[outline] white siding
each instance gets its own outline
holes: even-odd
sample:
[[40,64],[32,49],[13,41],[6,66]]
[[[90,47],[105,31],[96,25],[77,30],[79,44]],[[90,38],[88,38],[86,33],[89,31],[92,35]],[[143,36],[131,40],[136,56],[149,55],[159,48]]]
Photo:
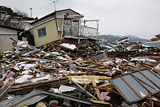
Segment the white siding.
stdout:
[[17,31],[15,30],[4,28],[0,27],[0,52],[2,52],[7,50],[11,50],[13,48],[12,44],[12,40],[10,40],[10,36],[11,37],[16,40],[18,40],[18,38]]
[[0,35],[17,35],[17,31],[15,30],[8,29],[0,27]]
[[10,40],[10,36],[11,37],[16,40],[18,40],[18,39],[17,35],[0,35],[0,52],[6,51],[7,50],[11,50],[13,48],[12,44],[12,40]]

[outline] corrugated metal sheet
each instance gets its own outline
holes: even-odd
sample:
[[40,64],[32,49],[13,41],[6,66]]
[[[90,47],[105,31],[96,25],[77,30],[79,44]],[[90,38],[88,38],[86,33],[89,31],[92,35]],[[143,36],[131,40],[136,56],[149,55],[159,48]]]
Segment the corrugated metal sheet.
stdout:
[[37,90],[33,90],[32,92],[23,96],[18,96],[15,98],[1,101],[0,103],[0,107],[19,107],[26,104],[34,104],[40,101],[48,96],[49,95],[43,94]]
[[160,80],[159,76],[158,76],[151,72],[147,70],[142,70],[144,71],[136,72],[122,76],[115,78],[111,80],[112,83],[115,87],[120,93],[126,101],[130,103],[135,102],[139,100],[143,99],[149,95],[148,93],[148,89],[150,93],[151,91],[151,94],[156,94],[154,93],[160,92]]
[[124,82],[121,78],[117,78],[112,80],[114,84],[115,84],[119,91],[122,91],[120,92],[124,95],[122,96],[126,98],[124,99],[126,99],[130,102],[132,102],[139,99],[139,97],[130,89],[126,83],[124,83]]

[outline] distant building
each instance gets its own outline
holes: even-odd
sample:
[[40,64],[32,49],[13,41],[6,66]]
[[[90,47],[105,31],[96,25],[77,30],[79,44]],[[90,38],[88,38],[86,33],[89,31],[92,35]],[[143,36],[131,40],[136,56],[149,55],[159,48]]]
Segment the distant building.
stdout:
[[[29,41],[30,44],[33,41],[30,38],[33,36],[28,34],[30,33],[27,34],[29,35],[23,35],[23,38],[22,35],[25,30],[29,30],[30,28],[30,23],[34,21],[35,21],[35,19],[27,17],[25,17],[18,15],[14,15],[14,14],[12,15],[0,12],[0,52],[7,50],[11,50],[12,48],[12,41],[10,40],[10,36],[11,37],[16,40],[25,40]],[[34,44],[33,42],[32,44]]]

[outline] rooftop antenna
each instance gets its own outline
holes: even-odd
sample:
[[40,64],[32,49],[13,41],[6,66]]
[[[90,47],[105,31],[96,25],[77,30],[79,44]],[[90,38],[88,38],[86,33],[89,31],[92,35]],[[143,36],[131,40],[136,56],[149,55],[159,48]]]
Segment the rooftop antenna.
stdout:
[[[58,33],[58,27],[57,21],[57,17],[56,13],[57,15],[56,10],[56,2],[59,0],[52,0],[53,4],[54,4],[55,14],[55,20],[56,24],[57,32]],[[58,34],[58,35],[59,35],[60,34]]]
[[56,10],[56,2],[59,0],[52,0],[52,3],[53,1],[55,12]]
[[32,8],[30,8],[30,15],[32,18]]

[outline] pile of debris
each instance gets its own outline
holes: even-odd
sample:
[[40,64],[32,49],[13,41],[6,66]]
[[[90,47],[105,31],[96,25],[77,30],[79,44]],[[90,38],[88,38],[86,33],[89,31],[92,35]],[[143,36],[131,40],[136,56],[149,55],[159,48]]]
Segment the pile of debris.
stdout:
[[151,41],[159,41],[160,39],[160,34],[154,36],[156,36],[156,38],[152,38]]
[[0,92],[0,100],[1,98],[0,106],[3,107],[25,107],[34,106],[38,107],[57,106],[71,106],[75,107],[80,106],[133,106],[159,106],[160,102],[160,98],[159,94],[160,90],[160,79],[159,75],[160,71],[160,48],[154,47],[149,47],[141,43],[132,42],[124,41],[117,44],[113,44],[105,43],[100,45],[98,41],[89,39],[80,41],[78,44],[78,41],[69,39],[56,41],[54,42],[38,48],[30,45],[24,41],[16,41],[11,38],[13,42],[14,47],[12,51],[6,51],[0,54],[1,61],[0,64],[0,83],[1,87]]

